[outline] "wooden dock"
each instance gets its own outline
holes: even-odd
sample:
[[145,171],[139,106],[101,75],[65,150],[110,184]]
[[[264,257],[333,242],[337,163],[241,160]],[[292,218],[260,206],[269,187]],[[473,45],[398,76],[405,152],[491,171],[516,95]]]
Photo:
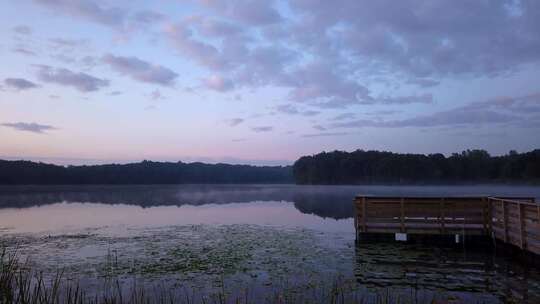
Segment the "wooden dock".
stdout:
[[518,197],[399,197],[357,196],[354,201],[355,209],[354,221],[357,241],[365,235],[381,234],[390,235],[395,235],[396,240],[407,240],[410,235],[431,235],[456,236],[456,241],[466,236],[485,236],[504,243],[516,246],[525,251],[540,255],[540,204],[536,203],[534,198]]

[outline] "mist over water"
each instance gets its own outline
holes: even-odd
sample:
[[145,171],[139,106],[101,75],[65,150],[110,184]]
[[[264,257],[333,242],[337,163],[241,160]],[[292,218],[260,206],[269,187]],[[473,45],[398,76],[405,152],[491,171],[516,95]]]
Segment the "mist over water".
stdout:
[[[92,203],[115,206],[120,205],[138,206],[143,208],[171,206],[180,206],[227,205],[235,203],[258,203],[250,206],[263,206],[269,202],[282,202],[282,205],[291,205],[302,214],[312,214],[322,218],[343,219],[353,217],[352,201],[356,195],[407,196],[519,196],[540,198],[540,187],[532,186],[485,185],[463,186],[342,186],[280,185],[259,185],[247,184],[245,185],[131,185],[122,186],[110,185],[96,186],[92,185],[82,186],[0,186],[0,209],[15,208],[19,209],[61,203]],[[244,212],[241,208],[234,211],[241,217]],[[176,224],[181,224],[180,219]],[[246,217],[254,215],[250,213]],[[218,208],[227,208],[223,206]]]

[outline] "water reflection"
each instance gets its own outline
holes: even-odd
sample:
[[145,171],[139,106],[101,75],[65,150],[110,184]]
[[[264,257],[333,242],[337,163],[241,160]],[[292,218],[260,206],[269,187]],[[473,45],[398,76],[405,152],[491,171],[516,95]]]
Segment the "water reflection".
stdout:
[[352,199],[357,193],[357,187],[303,187],[291,185],[189,185],[151,186],[44,186],[0,187],[0,208],[20,208],[45,205],[63,202],[78,202],[91,203],[135,205],[143,207],[192,205],[197,206],[211,204],[249,203],[257,201],[277,201],[294,202],[294,206],[303,213],[316,215],[323,218],[344,219],[352,216]]
[[305,214],[313,214],[323,218],[343,219],[352,217],[352,199],[358,194],[385,195],[412,195],[416,196],[429,195],[490,195],[513,196],[527,196],[540,197],[540,187],[492,186],[339,186],[257,185],[164,185],[122,186],[90,186],[0,186],[0,208],[20,208],[45,205],[63,202],[87,202],[91,203],[135,205],[143,207],[197,205],[213,204],[246,203],[257,201],[278,201],[293,202],[296,209]]
[[[393,242],[387,243],[371,243],[359,244],[355,250],[356,255],[355,274],[358,283],[376,288],[389,287],[407,290],[437,291],[454,292],[462,297],[473,296],[476,302],[485,294],[486,300],[494,296],[506,303],[510,299],[516,299],[524,303],[540,303],[540,273],[538,269],[515,261],[508,255],[498,256],[488,249],[475,248],[466,250],[457,248],[438,247],[415,244],[405,244]],[[466,304],[471,299],[465,299]]]
[[141,207],[136,205],[91,203],[57,203],[25,208],[12,208],[0,209],[0,236],[3,229],[11,233],[43,233],[50,235],[81,233],[96,233],[115,236],[128,234],[139,229],[175,226],[176,225],[231,225],[240,224],[295,228],[298,227],[320,231],[343,232],[348,234],[351,239],[354,238],[352,219],[336,220],[322,218],[314,215],[301,213],[289,202],[264,201],[240,203],[172,206]]

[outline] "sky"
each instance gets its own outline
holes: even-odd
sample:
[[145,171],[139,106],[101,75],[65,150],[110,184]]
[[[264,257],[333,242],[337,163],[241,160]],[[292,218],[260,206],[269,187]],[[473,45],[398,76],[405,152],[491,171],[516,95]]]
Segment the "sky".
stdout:
[[224,162],[254,164],[291,164],[300,156],[335,150],[382,150],[403,153],[443,153],[447,155],[469,149],[484,149],[494,155],[506,154],[510,149],[522,152],[540,148],[540,0],[484,1],[409,0],[405,1],[339,0],[234,0],[228,1],[206,0],[22,0],[18,1],[0,0],[0,158],[34,160],[62,164],[121,163],[144,160]]

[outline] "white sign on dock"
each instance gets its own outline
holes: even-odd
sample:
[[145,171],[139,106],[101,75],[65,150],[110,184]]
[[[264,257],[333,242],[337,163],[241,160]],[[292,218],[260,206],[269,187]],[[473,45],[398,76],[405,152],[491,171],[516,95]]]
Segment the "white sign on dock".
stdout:
[[407,234],[405,233],[395,233],[395,240],[398,241],[407,241]]

